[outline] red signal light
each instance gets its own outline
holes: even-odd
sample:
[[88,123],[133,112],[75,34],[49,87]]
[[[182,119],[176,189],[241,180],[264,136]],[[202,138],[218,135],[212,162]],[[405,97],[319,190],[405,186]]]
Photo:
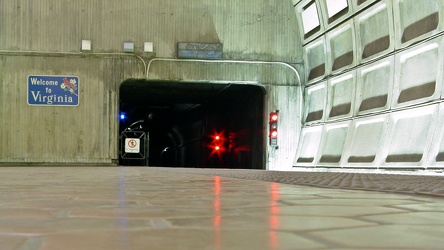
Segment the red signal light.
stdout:
[[277,132],[278,131],[275,130],[271,131],[271,132],[270,136],[273,137],[277,137]]
[[279,112],[277,109],[275,112],[271,112],[269,118],[269,136],[270,141],[269,141],[271,146],[277,146],[278,136],[277,128],[278,129]]
[[212,150],[211,155],[217,154],[220,157],[222,153],[226,150],[224,145],[226,140],[224,134],[224,132],[218,132],[220,133],[215,132],[210,138],[212,138],[212,140],[210,144],[209,143],[209,148],[213,149]]
[[270,119],[272,121],[277,121],[278,119],[278,115],[276,113],[272,113]]

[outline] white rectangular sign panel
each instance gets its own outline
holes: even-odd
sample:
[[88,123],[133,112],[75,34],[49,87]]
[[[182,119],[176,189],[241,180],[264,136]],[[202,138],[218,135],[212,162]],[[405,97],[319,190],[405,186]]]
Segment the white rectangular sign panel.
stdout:
[[140,139],[134,138],[126,138],[125,141],[125,152],[128,153],[140,153]]

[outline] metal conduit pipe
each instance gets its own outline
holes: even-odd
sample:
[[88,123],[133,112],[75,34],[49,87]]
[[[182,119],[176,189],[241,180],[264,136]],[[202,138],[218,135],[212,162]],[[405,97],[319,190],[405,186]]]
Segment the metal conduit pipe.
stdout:
[[[210,63],[226,63],[245,64],[268,65],[276,65],[285,67],[291,69],[294,73],[297,80],[299,84],[295,86],[299,86],[300,98],[299,98],[301,125],[302,123],[302,113],[303,101],[302,84],[301,80],[300,75],[296,68],[290,64],[285,62],[262,61],[256,61],[234,60],[216,60],[194,59],[188,59],[168,58],[154,58],[149,60],[148,64],[146,68],[146,78],[148,81],[151,66],[153,62],[160,61],[183,62],[187,62]],[[281,84],[277,86],[282,86]]]
[[290,64],[285,62],[263,61],[257,61],[235,60],[217,60],[195,59],[188,59],[168,58],[154,58],[149,60],[146,70],[146,77],[148,80],[151,66],[152,63],[156,61],[163,61],[184,62],[190,62],[211,63],[232,63],[247,64],[251,64],[278,65],[286,67],[290,69],[294,72],[299,83],[300,84],[296,86],[301,86],[301,81],[300,76],[296,68],[294,67]]
[[8,55],[12,56],[16,55],[23,56],[51,56],[55,57],[64,56],[70,56],[91,57],[110,56],[129,57],[133,57],[138,59],[143,63],[144,69],[145,71],[147,67],[145,60],[141,57],[137,55],[128,53],[118,53],[108,52],[100,53],[88,52],[84,53],[80,52],[60,52],[38,51],[27,51],[5,50],[0,50],[0,55]]

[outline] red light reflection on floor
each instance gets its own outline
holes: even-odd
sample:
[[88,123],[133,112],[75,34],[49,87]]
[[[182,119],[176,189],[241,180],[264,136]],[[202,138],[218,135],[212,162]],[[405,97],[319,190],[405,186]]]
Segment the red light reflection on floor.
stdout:
[[221,204],[220,200],[221,186],[220,176],[215,176],[214,179],[214,200],[213,204],[214,210],[213,225],[215,233],[215,242],[214,242],[216,249],[222,248],[221,247],[221,241],[220,228],[222,217],[220,214],[220,210]]
[[279,198],[279,184],[277,183],[271,183],[270,188],[271,195],[270,200],[270,206],[269,225],[270,229],[269,234],[269,245],[271,249],[277,249],[279,246],[279,240],[276,229],[279,229],[280,221],[279,216],[280,212],[280,208],[278,202]]

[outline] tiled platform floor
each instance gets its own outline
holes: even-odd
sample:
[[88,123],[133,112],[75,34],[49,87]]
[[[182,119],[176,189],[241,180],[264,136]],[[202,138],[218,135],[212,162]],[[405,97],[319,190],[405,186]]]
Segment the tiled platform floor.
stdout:
[[[261,171],[202,170],[137,167],[0,167],[0,250],[130,249],[444,249],[444,199],[438,186],[444,183],[441,177],[425,177],[421,182],[433,183],[433,190],[426,195],[415,191],[380,189],[385,192],[314,187],[266,181],[274,178],[255,180],[254,176],[284,176],[273,181],[288,182],[294,176],[293,180],[305,173],[277,173]],[[386,177],[369,175],[359,176],[362,186],[377,189],[378,180]],[[422,184],[414,177],[393,177],[390,182],[415,180],[410,189]],[[311,175],[312,185],[325,181],[325,175]],[[338,179],[354,178],[344,174],[334,177]],[[399,191],[407,193],[393,193]]]

